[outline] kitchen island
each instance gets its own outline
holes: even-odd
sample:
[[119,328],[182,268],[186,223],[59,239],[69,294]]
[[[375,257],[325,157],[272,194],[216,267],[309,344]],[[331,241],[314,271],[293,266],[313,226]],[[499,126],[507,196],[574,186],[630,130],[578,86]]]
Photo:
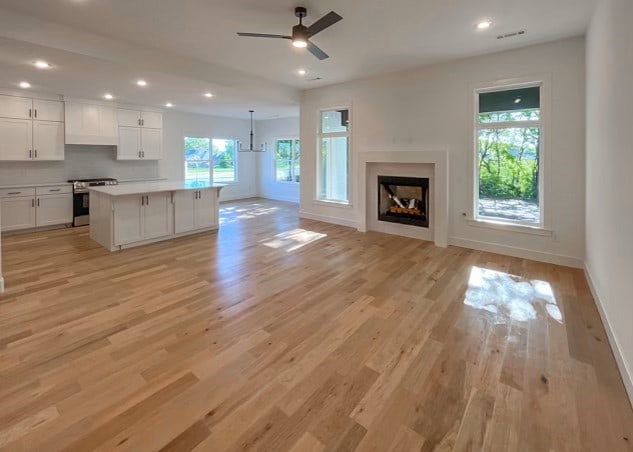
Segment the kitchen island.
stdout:
[[108,250],[113,251],[206,231],[217,230],[219,226],[219,194],[223,185],[195,181],[157,182],[134,183],[106,186],[90,187],[90,237]]

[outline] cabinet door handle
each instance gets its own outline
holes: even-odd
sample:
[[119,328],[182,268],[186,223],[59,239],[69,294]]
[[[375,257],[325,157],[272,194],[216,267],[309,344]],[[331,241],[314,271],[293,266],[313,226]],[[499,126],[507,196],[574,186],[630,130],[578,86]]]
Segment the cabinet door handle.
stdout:
[[40,198],[37,198],[37,205],[39,208],[40,204]]
[[146,196],[146,205],[149,205],[149,196]]
[[6,194],[10,195],[17,195],[22,193],[20,192],[10,192]]
[[141,151],[142,157],[143,159],[144,157],[144,151]]
[[144,201],[145,197],[143,196],[141,197],[142,207],[144,205]]
[[32,109],[29,109],[29,118],[33,117],[32,116]]
[[37,118],[37,109],[34,109],[34,117]]
[[144,126],[144,119],[141,119],[141,126]]
[[61,189],[49,189],[49,192],[57,192],[61,191]]
[[33,158],[32,157],[32,150],[29,150],[29,159]]
[[35,207],[35,201],[36,200],[32,199],[32,207]]
[[34,151],[34,157],[37,158],[38,157],[36,148]]

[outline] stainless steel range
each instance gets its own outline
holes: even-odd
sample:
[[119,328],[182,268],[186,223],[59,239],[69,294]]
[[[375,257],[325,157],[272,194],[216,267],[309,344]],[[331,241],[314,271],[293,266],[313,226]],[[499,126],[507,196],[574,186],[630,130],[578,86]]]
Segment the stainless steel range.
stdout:
[[102,178],[98,179],[89,179],[69,180],[69,182],[73,184],[73,226],[89,225],[89,192],[88,187],[94,186],[117,185],[118,181],[112,178]]

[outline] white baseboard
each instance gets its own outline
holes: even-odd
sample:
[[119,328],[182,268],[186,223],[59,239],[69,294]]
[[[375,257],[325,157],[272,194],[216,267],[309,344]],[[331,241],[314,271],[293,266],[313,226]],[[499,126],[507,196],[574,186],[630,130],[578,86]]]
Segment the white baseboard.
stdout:
[[299,214],[300,218],[302,218],[314,220],[329,223],[350,227],[357,228],[357,223],[353,220],[342,218],[316,214],[303,211],[300,211]]
[[299,204],[299,199],[295,197],[279,195],[277,194],[264,193],[260,193],[258,196],[262,198],[280,201],[293,203],[295,204]]
[[631,404],[633,407],[633,372],[628,368],[617,339],[611,327],[607,313],[594,285],[589,267],[585,264],[584,269],[585,275],[590,289],[606,332],[614,356],[617,364]]
[[0,276],[0,293],[3,293],[5,289],[4,284],[4,280],[2,276]]
[[570,256],[553,254],[540,251],[536,251],[518,247],[474,240],[456,237],[451,237],[448,244],[451,245],[478,250],[528,259],[577,268],[584,268],[584,261],[580,258]]

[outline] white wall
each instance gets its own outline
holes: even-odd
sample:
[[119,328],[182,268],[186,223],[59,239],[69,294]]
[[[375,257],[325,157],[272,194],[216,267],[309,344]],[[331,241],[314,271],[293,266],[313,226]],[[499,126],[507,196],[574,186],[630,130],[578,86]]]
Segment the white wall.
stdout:
[[299,118],[295,117],[293,118],[285,118],[257,121],[256,130],[256,139],[258,143],[267,143],[268,147],[268,152],[258,154],[258,173],[259,177],[258,192],[259,196],[266,198],[297,203],[299,202],[300,188],[299,183],[277,182],[275,177],[274,154],[275,140],[286,138],[299,138]]
[[[448,148],[450,156],[449,240],[454,244],[582,267],[584,252],[584,171],[585,166],[584,105],[585,81],[584,38],[576,38],[507,52],[476,57],[430,67],[315,89],[304,92],[301,105],[302,173],[301,213],[312,217],[352,226],[358,214],[353,206],[349,208],[325,206],[315,201],[316,134],[319,108],[350,106],[352,127],[351,166],[352,190],[356,187],[356,168],[355,155],[364,150],[386,150]],[[469,226],[462,213],[472,214],[473,194],[473,90],[476,84],[526,77],[545,80],[550,96],[544,108],[549,110],[550,124],[546,131],[545,162],[545,214],[547,226],[554,231],[553,237],[548,237]],[[351,198],[355,204],[358,193],[351,192]]]
[[586,270],[593,287],[603,319],[610,332],[610,339],[632,402],[633,400],[633,297],[631,289],[631,279],[633,275],[633,169],[633,148],[631,135],[633,95],[633,2],[629,0],[601,0],[592,21],[587,40],[587,119]]
[[[184,180],[184,136],[233,139],[241,140],[243,147],[248,147],[250,126],[249,120],[245,120],[169,111],[165,111],[164,116],[163,142],[165,153],[164,159],[160,161],[160,176],[173,180]],[[245,198],[257,195],[257,161],[254,153],[238,153],[238,184],[230,185],[221,190],[221,200]]]

